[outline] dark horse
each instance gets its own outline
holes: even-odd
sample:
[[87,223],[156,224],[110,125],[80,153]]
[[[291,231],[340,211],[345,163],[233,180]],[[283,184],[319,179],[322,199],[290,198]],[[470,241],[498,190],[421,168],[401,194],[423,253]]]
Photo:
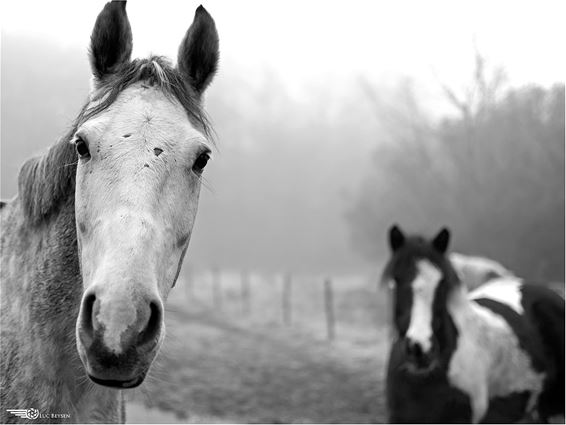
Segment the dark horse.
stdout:
[[431,241],[419,236],[406,237],[398,227],[392,226],[389,237],[392,256],[385,269],[383,278],[393,289],[393,321],[398,335],[391,348],[387,376],[387,398],[391,423],[442,423],[513,422],[529,418],[546,422],[553,415],[564,414],[564,356],[565,306],[564,299],[544,286],[526,284],[514,276],[495,278],[469,295],[447,255],[449,232],[444,228]]
[[193,22],[181,43],[176,66],[161,57],[131,60],[132,36],[124,2],[107,2],[96,21],[91,37],[90,56],[93,79],[90,95],[67,136],[51,147],[44,156],[27,161],[20,170],[17,197],[1,207],[1,418],[3,423],[39,417],[42,422],[110,422],[125,421],[121,389],[132,388],[142,383],[164,339],[164,303],[176,281],[190,238],[197,209],[202,175],[211,153],[210,130],[202,105],[202,95],[216,72],[218,57],[218,37],[213,19],[201,5],[196,11]]

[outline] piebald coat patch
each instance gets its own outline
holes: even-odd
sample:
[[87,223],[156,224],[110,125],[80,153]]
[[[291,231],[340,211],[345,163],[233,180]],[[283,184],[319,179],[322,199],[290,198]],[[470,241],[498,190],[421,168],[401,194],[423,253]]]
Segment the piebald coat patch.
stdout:
[[545,374],[534,371],[529,355],[521,349],[518,338],[509,325],[502,317],[488,309],[469,300],[464,291],[460,290],[454,293],[448,304],[448,309],[458,331],[459,335],[456,349],[451,359],[448,372],[448,377],[452,385],[469,395],[472,407],[474,424],[479,422],[486,413],[489,405],[489,399],[500,396],[506,396],[518,392],[531,392],[527,410],[532,410],[541,391]]
[[506,277],[493,280],[493,281],[488,284],[483,285],[471,292],[469,298],[474,299],[487,298],[492,299],[509,306],[516,312],[521,315],[525,313],[521,301],[522,297],[521,292],[522,281],[518,278],[512,277]]

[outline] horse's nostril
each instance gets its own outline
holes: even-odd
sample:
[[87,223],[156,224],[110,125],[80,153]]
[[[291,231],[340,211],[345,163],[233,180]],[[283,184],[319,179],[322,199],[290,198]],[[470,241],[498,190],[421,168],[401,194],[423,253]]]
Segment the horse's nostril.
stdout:
[[88,339],[88,342],[92,340],[94,332],[94,322],[95,318],[93,317],[94,311],[94,306],[96,299],[96,297],[94,293],[86,295],[83,301],[82,311],[81,318],[81,336]]
[[413,345],[412,341],[407,339],[405,342],[405,348],[406,352],[408,355],[412,355],[413,351]]
[[415,343],[413,348],[414,356],[418,359],[422,358],[424,354],[420,344],[416,343]]
[[149,319],[145,328],[141,332],[139,336],[138,343],[141,345],[147,344],[153,342],[158,336],[160,331],[162,314],[161,308],[158,304],[154,302],[150,302],[150,314]]
[[412,357],[416,359],[420,359],[423,357],[424,353],[421,346],[418,342],[413,342],[415,341],[408,340],[406,346],[407,354]]

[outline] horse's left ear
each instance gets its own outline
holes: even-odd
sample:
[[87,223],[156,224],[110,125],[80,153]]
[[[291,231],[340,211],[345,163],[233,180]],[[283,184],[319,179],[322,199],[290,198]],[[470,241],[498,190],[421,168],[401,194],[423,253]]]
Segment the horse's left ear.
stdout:
[[404,245],[405,241],[405,236],[401,230],[397,225],[393,225],[389,230],[389,242],[391,250],[394,252],[401,248]]
[[439,233],[435,236],[432,242],[433,247],[439,252],[443,254],[446,252],[448,247],[450,238],[450,233],[447,227],[441,229]]
[[126,1],[119,1],[113,0],[105,5],[103,9],[98,16],[91,37],[90,56],[91,68],[94,76],[99,80],[103,78],[107,75],[116,72],[120,66],[129,62],[133,47],[131,27],[126,12]]
[[177,67],[187,82],[199,95],[203,93],[212,80],[217,69],[219,56],[219,40],[214,20],[201,4],[196,10],[193,23],[188,30],[179,48]]

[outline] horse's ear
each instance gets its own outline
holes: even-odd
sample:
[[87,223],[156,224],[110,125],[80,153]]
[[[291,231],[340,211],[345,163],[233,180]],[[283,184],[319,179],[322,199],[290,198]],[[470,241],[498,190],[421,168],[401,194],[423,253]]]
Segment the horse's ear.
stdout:
[[90,58],[92,73],[97,79],[101,79],[110,74],[114,73],[122,65],[129,62],[133,46],[131,29],[126,10],[126,1],[119,1],[113,0],[105,5],[103,9],[98,16],[91,35]]
[[398,226],[394,225],[390,228],[389,233],[389,243],[392,250],[394,252],[396,251],[404,245],[405,240],[405,236]]
[[200,96],[212,80],[217,69],[219,56],[219,40],[214,20],[201,4],[196,10],[193,23],[189,28],[179,48],[177,66],[186,81]]
[[439,252],[443,254],[446,252],[449,244],[450,237],[450,233],[448,229],[444,227],[440,231],[434,238],[432,242],[433,247]]

